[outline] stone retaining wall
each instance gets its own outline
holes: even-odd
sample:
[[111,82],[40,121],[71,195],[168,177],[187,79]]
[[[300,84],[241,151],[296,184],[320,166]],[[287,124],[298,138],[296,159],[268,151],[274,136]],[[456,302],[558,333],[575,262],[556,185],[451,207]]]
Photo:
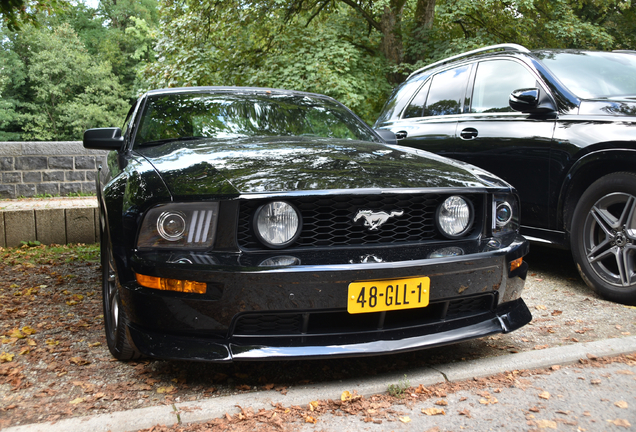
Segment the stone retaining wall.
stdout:
[[97,168],[100,164],[106,167],[106,151],[84,149],[81,142],[0,142],[0,198],[32,197],[38,195],[66,196],[72,193],[95,193],[95,179]]

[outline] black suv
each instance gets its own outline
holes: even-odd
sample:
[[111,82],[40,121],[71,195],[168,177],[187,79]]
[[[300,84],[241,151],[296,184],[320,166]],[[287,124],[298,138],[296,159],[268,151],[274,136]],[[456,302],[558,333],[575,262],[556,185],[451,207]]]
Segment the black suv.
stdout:
[[606,52],[563,50],[529,50],[516,44],[502,44],[467,52],[430,65],[415,72],[392,93],[375,125],[375,129],[387,129],[395,133],[400,144],[437,153],[482,167],[510,182],[519,192],[522,204],[522,233],[531,241],[571,249],[578,268],[586,283],[606,298],[628,304],[636,303],[636,51]]

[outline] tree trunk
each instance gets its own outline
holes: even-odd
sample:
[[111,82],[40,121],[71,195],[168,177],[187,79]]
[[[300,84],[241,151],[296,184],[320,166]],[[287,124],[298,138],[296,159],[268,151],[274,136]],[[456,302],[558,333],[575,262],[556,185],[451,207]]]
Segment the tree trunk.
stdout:
[[435,6],[436,0],[418,0],[417,2],[415,15],[418,29],[429,29],[433,26]]
[[[384,8],[380,23],[381,31],[383,35],[381,47],[382,52],[388,60],[390,64],[397,65],[403,62],[404,58],[404,49],[401,34],[402,16],[403,10],[406,0],[391,0],[389,5]],[[391,75],[389,81],[396,84],[402,81],[402,77],[398,75],[395,76]]]

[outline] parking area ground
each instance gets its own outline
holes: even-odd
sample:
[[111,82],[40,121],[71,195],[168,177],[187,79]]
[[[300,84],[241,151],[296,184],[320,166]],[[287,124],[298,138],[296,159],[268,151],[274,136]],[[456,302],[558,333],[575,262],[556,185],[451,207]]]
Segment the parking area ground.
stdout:
[[483,359],[613,338],[627,337],[636,334],[636,309],[601,300],[581,281],[567,252],[534,247],[527,259],[531,267],[524,296],[534,316],[533,322],[519,331],[440,348],[404,354],[365,358],[313,361],[235,363],[225,365],[149,360],[125,363],[113,361],[108,352],[103,335],[97,247],[73,247],[56,251],[51,248],[7,249],[0,251],[0,331],[2,344],[0,351],[0,427],[42,422],[192,401],[206,400],[232,395],[242,398],[259,390],[275,390],[282,395],[297,387],[350,380],[364,381],[389,374],[401,376],[438,365]]

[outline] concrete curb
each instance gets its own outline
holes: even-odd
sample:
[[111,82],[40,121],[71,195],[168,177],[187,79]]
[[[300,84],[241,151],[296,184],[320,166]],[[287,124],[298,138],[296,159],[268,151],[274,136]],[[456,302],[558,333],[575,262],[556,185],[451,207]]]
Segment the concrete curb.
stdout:
[[[77,432],[110,431],[125,432],[148,428],[158,424],[169,425],[177,423],[183,424],[206,421],[223,416],[227,413],[233,414],[239,412],[237,405],[256,410],[263,408],[268,409],[278,402],[287,406],[294,405],[304,405],[313,400],[324,399],[338,399],[344,390],[355,391],[364,396],[368,396],[385,392],[389,384],[395,384],[404,378],[402,373],[369,378],[362,383],[351,380],[313,385],[289,389],[286,397],[275,391],[266,391],[213,398],[191,402],[137,409],[88,417],[71,418],[53,423],[45,423],[26,425],[7,428],[4,432],[61,432],[72,431]],[[406,372],[410,384],[429,386],[446,381],[458,381],[479,377],[485,377],[510,370],[534,369],[573,363],[590,354],[598,357],[613,356],[636,352],[636,336],[622,338],[610,339],[488,358],[436,366],[432,368],[420,369]]]
[[99,214],[97,206],[97,199],[94,197],[11,200],[0,200],[0,247],[20,247],[23,241],[38,241],[44,245],[74,243],[85,243],[90,244],[99,242]]

